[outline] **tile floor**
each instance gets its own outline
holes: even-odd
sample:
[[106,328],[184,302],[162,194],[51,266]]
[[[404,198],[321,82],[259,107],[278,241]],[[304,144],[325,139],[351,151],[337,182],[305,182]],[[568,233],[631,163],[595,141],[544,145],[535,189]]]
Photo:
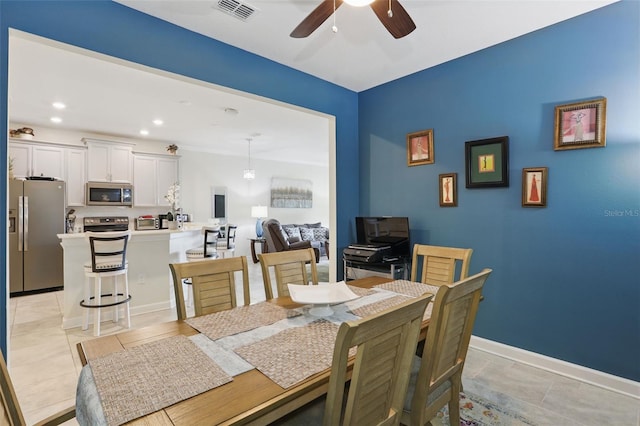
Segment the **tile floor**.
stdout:
[[[477,350],[470,349],[464,375],[465,390],[480,395],[486,399],[512,408],[539,425],[561,425],[572,426],[593,425],[640,426],[640,404],[638,400]],[[10,372],[27,424],[32,424],[63,408],[74,405],[76,383],[81,367],[76,347],[77,342],[92,338],[90,329],[85,332],[78,328],[67,330],[61,329],[62,292],[52,292],[10,299]],[[138,328],[151,324],[175,319],[175,311],[171,309],[132,317],[132,327]],[[251,265],[250,272],[252,302],[264,299],[261,274],[258,265]],[[103,334],[120,332],[123,327],[105,321]],[[73,420],[67,424],[78,424]]]

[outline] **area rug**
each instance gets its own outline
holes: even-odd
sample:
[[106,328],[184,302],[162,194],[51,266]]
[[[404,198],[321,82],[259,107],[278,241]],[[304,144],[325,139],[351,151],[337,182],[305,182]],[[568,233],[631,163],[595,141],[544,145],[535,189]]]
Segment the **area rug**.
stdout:
[[[468,393],[460,393],[460,426],[510,426],[535,425],[536,423],[505,407],[499,406],[476,395]],[[445,406],[431,422],[433,426],[446,426],[450,425],[448,408]]]

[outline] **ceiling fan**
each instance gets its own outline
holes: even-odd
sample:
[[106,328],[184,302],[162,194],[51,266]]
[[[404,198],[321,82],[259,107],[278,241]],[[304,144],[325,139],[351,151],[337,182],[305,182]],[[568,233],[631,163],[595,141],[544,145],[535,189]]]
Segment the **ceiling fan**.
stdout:
[[398,0],[323,0],[292,32],[290,36],[294,38],[303,38],[308,36],[312,33],[341,6],[343,2],[356,6],[361,6],[369,4],[371,8],[381,22],[394,38],[398,39],[411,33],[416,27],[412,19],[403,7]]

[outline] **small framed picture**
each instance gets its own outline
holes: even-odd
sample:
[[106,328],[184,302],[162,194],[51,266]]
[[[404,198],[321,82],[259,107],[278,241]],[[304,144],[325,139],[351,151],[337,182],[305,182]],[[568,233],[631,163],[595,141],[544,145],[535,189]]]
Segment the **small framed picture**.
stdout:
[[414,166],[434,163],[434,154],[433,129],[430,129],[422,131],[407,134],[407,162],[408,166]]
[[439,203],[440,207],[457,207],[457,173],[451,173],[447,174],[439,174]]
[[466,188],[509,187],[508,174],[508,136],[465,142]]
[[603,147],[606,145],[606,98],[599,98],[583,102],[560,105],[555,107],[555,125],[554,150],[562,150],[586,148]]
[[547,177],[548,167],[537,167],[535,168],[523,168],[522,173],[522,207],[547,207]]

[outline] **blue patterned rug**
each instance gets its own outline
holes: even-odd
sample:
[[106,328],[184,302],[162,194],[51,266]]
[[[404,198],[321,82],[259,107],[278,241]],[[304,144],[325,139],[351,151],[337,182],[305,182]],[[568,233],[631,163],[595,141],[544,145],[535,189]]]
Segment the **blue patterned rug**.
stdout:
[[[537,424],[515,412],[510,411],[505,407],[501,407],[476,395],[466,393],[460,393],[460,426],[531,426]],[[438,414],[436,418],[432,420],[432,426],[443,426],[450,425],[449,418],[448,408],[444,407]]]

